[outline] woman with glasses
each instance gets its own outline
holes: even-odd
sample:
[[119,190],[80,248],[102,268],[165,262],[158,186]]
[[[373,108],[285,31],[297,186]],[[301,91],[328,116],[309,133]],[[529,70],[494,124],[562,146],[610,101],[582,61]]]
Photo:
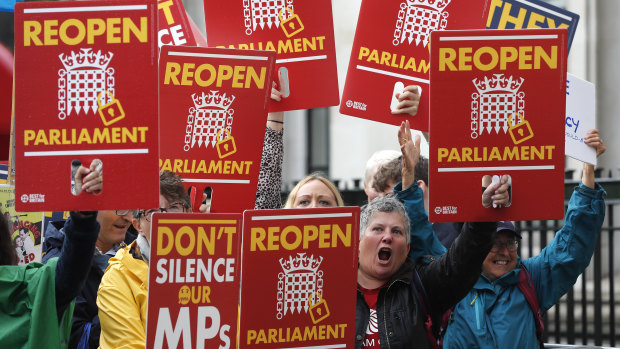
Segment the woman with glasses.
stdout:
[[146,315],[148,288],[148,267],[150,247],[151,217],[153,213],[160,212],[179,213],[191,211],[191,202],[179,176],[169,171],[161,171],[160,176],[160,186],[159,207],[150,209],[134,211],[133,225],[139,234],[135,242],[118,251],[114,257],[110,259],[109,266],[100,284],[97,299],[97,305],[99,309],[99,318],[101,325],[100,348],[139,347],[144,347],[146,326]]
[[[510,222],[499,222],[493,246],[483,264],[482,274],[473,288],[454,308],[452,320],[448,325],[443,344],[444,348],[540,348],[535,317],[532,310],[519,286],[519,279],[523,269],[529,273],[540,309],[535,310],[545,312],[568,291],[589,263],[604,219],[605,211],[605,190],[594,181],[594,166],[583,163],[582,183],[574,190],[567,209],[564,226],[557,232],[555,237],[537,256],[522,260],[516,253],[521,236]],[[605,146],[600,138],[598,130],[590,130],[584,139],[586,144],[595,148],[598,156],[605,151]]]

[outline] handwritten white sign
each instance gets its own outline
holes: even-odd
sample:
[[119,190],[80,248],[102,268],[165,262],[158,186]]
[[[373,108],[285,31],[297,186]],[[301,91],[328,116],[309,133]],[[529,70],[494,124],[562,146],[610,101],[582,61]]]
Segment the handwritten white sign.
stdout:
[[568,73],[567,76],[567,86],[565,128],[565,155],[596,166],[597,161],[595,149],[585,144],[584,138],[588,130],[595,128],[595,85]]

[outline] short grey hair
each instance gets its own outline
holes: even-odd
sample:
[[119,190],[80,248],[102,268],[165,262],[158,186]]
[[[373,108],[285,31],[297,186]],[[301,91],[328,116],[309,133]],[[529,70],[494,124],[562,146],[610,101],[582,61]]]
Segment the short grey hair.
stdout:
[[404,205],[392,195],[390,195],[383,197],[378,197],[373,200],[362,210],[360,218],[360,241],[363,237],[364,233],[370,222],[373,215],[377,212],[382,212],[389,213],[394,212],[400,214],[403,220],[406,239],[408,244],[410,241],[410,232],[411,230],[409,218]]
[[383,164],[393,160],[401,156],[401,152],[394,150],[381,150],[374,152],[371,156],[367,161],[364,175],[363,184],[365,188],[371,180],[373,170],[379,166]]

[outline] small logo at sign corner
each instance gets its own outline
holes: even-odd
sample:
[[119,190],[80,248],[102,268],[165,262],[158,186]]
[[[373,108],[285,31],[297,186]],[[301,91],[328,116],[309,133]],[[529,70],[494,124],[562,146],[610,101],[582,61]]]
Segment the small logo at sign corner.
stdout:
[[34,203],[44,203],[45,201],[45,195],[43,194],[22,194],[20,198],[23,203],[29,203],[27,202]]
[[190,299],[190,290],[188,286],[184,286],[179,290],[178,297],[178,303],[182,305],[185,305],[189,303]]
[[361,102],[348,100],[346,103],[347,107],[352,108],[357,110],[366,111],[367,107],[367,104]]
[[451,215],[457,214],[458,210],[456,206],[443,206],[441,207],[437,207],[435,208],[435,212],[436,214]]

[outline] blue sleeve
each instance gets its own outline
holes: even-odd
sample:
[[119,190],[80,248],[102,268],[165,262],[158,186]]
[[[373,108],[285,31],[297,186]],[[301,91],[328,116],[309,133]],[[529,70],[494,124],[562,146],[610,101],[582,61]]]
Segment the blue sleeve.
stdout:
[[564,225],[539,255],[522,261],[526,268],[530,271],[536,290],[540,306],[543,311],[547,310],[561,298],[574,284],[577,278],[588,265],[593,254],[595,246],[605,215],[605,191],[597,184],[595,190],[581,184],[573,191],[565,217]]
[[427,255],[432,255],[438,257],[442,255],[446,252],[446,248],[442,245],[432,229],[432,225],[428,220],[428,214],[424,208],[424,202],[422,190],[418,186],[416,182],[404,190],[402,190],[402,181],[394,189],[394,193],[397,199],[404,204],[410,221],[411,229],[410,236],[411,236],[409,256],[416,263],[420,257]]
[[65,308],[79,293],[83,286],[89,271],[92,261],[96,242],[99,230],[99,224],[96,219],[97,215],[96,211],[88,212],[71,212],[71,220],[66,221],[64,229],[66,235],[56,269],[56,275],[55,282],[57,307],[59,314],[63,312]]

